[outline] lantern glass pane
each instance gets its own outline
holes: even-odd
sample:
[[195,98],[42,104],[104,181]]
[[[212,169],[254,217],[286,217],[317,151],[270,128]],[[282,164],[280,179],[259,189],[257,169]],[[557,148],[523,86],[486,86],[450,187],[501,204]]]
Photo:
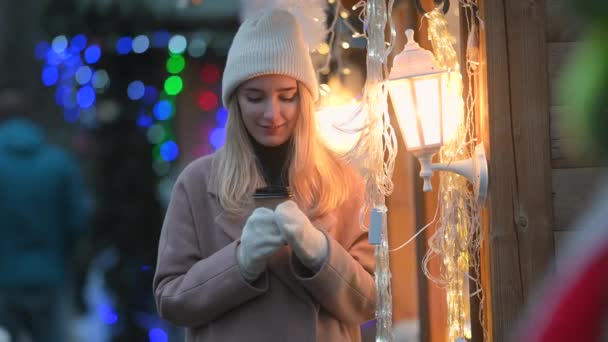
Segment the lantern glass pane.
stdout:
[[422,125],[424,146],[434,145],[442,144],[442,135],[441,106],[442,102],[441,93],[441,74],[429,76],[423,77],[413,79],[416,99],[417,99],[418,114]]
[[456,131],[462,122],[463,116],[464,105],[462,97],[462,84],[459,75],[455,72],[445,73],[442,76],[443,94],[443,141],[446,142],[455,138]]
[[397,80],[389,81],[389,92],[391,100],[402,136],[404,139],[408,150],[420,149],[422,146],[420,139],[420,135],[418,131],[418,125],[416,117],[416,108],[412,96],[413,94],[411,84],[412,84],[411,79],[401,79]]

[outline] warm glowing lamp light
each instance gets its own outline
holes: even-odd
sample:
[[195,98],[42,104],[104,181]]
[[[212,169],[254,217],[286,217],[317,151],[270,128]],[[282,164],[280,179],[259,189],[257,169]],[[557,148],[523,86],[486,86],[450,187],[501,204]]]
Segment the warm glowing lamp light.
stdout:
[[457,121],[452,118],[454,111],[449,100],[448,84],[449,70],[439,68],[431,52],[420,47],[413,38],[414,31],[409,28],[406,32],[407,43],[401,53],[395,56],[389,78],[388,90],[394,107],[399,127],[406,143],[407,149],[417,157],[421,165],[420,175],[424,180],[423,191],[427,192],[432,190],[430,179],[434,170],[442,170],[454,172],[465,177],[474,184],[474,190],[479,203],[484,203],[487,195],[488,178],[487,165],[483,143],[476,146],[473,158],[459,161],[453,161],[448,164],[432,163],[432,158],[455,130]]
[[359,139],[361,127],[364,127],[366,114],[358,111],[360,105],[356,100],[352,99],[351,101],[337,105],[325,105],[316,111],[320,134],[329,148],[336,152],[341,154],[346,153],[354,147]]

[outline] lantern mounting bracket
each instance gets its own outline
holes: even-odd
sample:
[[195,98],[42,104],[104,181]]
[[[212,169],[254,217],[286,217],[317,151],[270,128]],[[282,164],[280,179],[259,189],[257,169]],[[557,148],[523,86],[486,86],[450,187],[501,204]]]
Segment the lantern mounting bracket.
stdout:
[[432,157],[438,150],[438,148],[422,150],[414,152],[420,163],[421,167],[420,176],[424,181],[423,191],[427,192],[432,191],[432,187],[430,179],[434,171],[449,171],[460,175],[464,177],[472,183],[475,196],[478,204],[484,205],[487,197],[488,187],[488,173],[487,160],[483,143],[476,145],[472,158],[464,160],[454,161],[447,163],[432,163]]

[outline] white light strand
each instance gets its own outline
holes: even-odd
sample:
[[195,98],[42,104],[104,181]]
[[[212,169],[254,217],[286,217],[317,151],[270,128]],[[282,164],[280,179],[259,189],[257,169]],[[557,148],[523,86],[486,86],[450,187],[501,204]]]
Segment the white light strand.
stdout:
[[[475,198],[466,179],[453,173],[442,172],[440,176],[439,205],[441,211],[437,231],[429,240],[429,250],[423,261],[423,267],[427,277],[446,290],[449,341],[458,341],[471,338],[470,307],[470,296],[469,281],[473,281],[476,287],[475,293],[480,294],[481,285],[479,281],[479,253],[481,242],[479,211]],[[451,42],[446,20],[441,10],[437,9],[425,14],[429,24],[428,32],[438,64],[451,71],[449,81],[450,95],[453,102],[451,108],[455,108],[461,122],[453,138],[445,143],[440,152],[440,162],[446,163],[471,157],[474,139],[468,140],[475,136],[474,127],[474,99],[470,98],[472,91],[470,81],[466,104],[462,96],[463,86],[458,57]],[[434,276],[428,269],[429,261],[435,257],[439,257],[439,276]],[[472,66],[467,53],[467,70]],[[473,270],[473,278],[469,274],[469,269]]]
[[[393,0],[389,0],[388,4],[383,0],[369,0],[365,5],[365,11],[361,11],[360,18],[363,19],[365,35],[367,39],[367,75],[361,109],[368,113],[366,125],[361,133],[361,137],[357,145],[347,156],[353,164],[357,166],[366,183],[366,211],[373,207],[382,214],[381,243],[376,246],[375,253],[376,265],[375,275],[377,295],[376,326],[376,342],[393,341],[392,326],[392,309],[391,276],[389,265],[388,233],[386,215],[385,197],[391,194],[393,189],[392,176],[397,149],[396,137],[390,122],[388,109],[386,79],[388,73],[387,60],[393,45],[395,33],[390,13],[393,5]],[[385,29],[388,21],[391,34],[388,46],[385,40]],[[354,8],[361,7],[363,2],[359,2]]]

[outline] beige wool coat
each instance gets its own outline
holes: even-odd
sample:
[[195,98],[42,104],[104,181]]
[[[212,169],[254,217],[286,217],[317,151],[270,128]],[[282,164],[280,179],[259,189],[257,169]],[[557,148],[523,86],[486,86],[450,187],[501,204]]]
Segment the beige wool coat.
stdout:
[[[360,323],[373,319],[376,299],[373,272],[374,265],[373,248],[368,242],[366,232],[361,230],[359,224],[359,211],[363,201],[362,185],[346,204],[331,214],[311,219],[312,223],[329,237],[329,253],[327,259],[318,272],[314,274],[302,265],[286,245],[269,259],[267,269],[257,281],[250,283],[243,278],[238,267],[236,253],[242,229],[253,208],[237,219],[226,215],[208,186],[212,170],[213,155],[200,158],[184,169],[174,186],[171,199],[160,237],[157,266],[153,283],[154,294],[158,311],[163,318],[176,325],[186,327],[186,340],[222,342],[238,341],[257,342],[281,341],[300,342],[318,341],[327,342],[360,341]],[[353,184],[358,184],[353,172]]]

